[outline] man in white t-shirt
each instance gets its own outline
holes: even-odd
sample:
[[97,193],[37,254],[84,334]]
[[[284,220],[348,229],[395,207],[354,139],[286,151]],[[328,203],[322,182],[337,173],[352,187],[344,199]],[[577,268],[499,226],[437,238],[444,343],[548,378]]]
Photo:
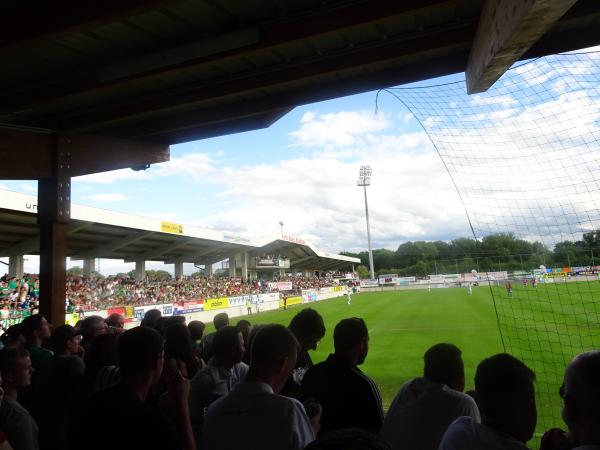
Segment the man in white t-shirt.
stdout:
[[515,357],[507,354],[498,354],[482,361],[477,368],[475,379],[475,392],[483,423],[479,423],[470,417],[460,417],[450,425],[443,437],[438,450],[527,450],[526,443],[531,439],[536,425],[537,415],[534,390],[535,373]]
[[424,377],[413,379],[404,384],[392,402],[381,431],[382,436],[391,444],[393,450],[409,449],[414,450],[437,450],[443,435],[450,424],[460,416],[468,416],[476,422],[480,422],[479,411],[473,398],[463,393],[465,383],[464,366],[460,350],[452,344],[441,343],[433,346],[424,354]]
[[295,366],[299,345],[293,334],[284,326],[272,324],[264,326],[255,336],[252,345],[251,365],[245,381],[236,385],[228,395],[216,401],[210,406],[206,415],[203,429],[202,448],[214,450],[229,450],[238,448],[253,449],[278,449],[301,450],[314,439],[313,427],[318,427],[318,416],[312,422],[307,416],[303,405],[297,400],[279,395]]

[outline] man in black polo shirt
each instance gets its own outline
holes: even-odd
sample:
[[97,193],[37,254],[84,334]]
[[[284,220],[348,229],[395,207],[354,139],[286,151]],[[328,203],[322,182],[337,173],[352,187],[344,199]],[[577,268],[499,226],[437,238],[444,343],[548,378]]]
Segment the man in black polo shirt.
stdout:
[[375,432],[379,432],[384,418],[380,393],[375,383],[357,367],[365,361],[368,351],[369,334],[364,319],[356,318],[348,318],[338,323],[334,331],[334,341],[335,353],[330,355],[326,360],[312,367],[304,377],[302,385],[303,397],[307,399],[312,399],[322,405],[321,428],[321,435],[333,430],[353,427],[360,428]]

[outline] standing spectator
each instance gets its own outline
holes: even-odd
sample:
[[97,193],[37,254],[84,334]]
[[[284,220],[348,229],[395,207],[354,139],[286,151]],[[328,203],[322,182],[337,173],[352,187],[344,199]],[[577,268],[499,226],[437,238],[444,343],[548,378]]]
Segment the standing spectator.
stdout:
[[213,450],[229,450],[241,448],[254,449],[274,449],[301,450],[314,439],[313,429],[301,403],[297,400],[278,395],[295,366],[298,348],[298,342],[290,331],[281,325],[272,324],[264,327],[257,333],[252,346],[251,366],[245,382],[236,385],[230,394],[214,402],[207,411],[203,432],[203,448]]
[[193,345],[194,352],[197,357],[200,361],[202,357],[201,350],[201,341],[204,334],[205,326],[203,322],[196,320],[189,322],[188,327],[192,341]]
[[316,350],[318,344],[325,334],[326,330],[322,316],[315,310],[311,308],[305,308],[293,317],[288,327],[300,344],[300,349],[297,359],[296,366],[281,395],[290,396],[296,398],[300,398],[302,394],[301,386],[304,375],[313,365],[312,359],[307,351],[312,350]]
[[444,434],[449,425],[460,416],[470,416],[477,422],[481,421],[478,409],[473,398],[463,393],[465,383],[464,366],[460,351],[455,345],[442,343],[433,346],[424,354],[424,377],[416,378],[404,384],[394,399],[384,421],[381,433],[384,438],[391,443],[394,450],[408,449],[421,450],[437,450]]
[[37,371],[41,368],[43,364],[51,358],[52,352],[42,347],[42,345],[51,335],[49,326],[47,321],[42,314],[35,314],[26,318],[25,318],[21,324],[21,329],[26,341],[25,347],[29,352],[33,369]]
[[[195,450],[191,428],[188,405],[189,383],[176,369],[171,367],[168,379],[169,393],[177,415],[178,431],[173,425],[159,410],[144,403],[151,388],[160,378],[163,370],[163,339],[155,330],[145,327],[137,327],[123,333],[118,340],[118,354],[119,366],[122,379],[120,383],[97,393],[88,401],[75,432],[70,448],[85,448],[91,450],[106,450],[107,446],[113,450],[129,450],[134,448],[163,450],[174,449]],[[98,430],[111,430],[111,439],[109,443],[97,437]]]
[[0,407],[0,424],[9,441],[15,450],[35,450],[39,448],[38,440],[39,428],[30,414],[17,400],[18,393],[24,388],[30,386],[32,370],[32,366],[29,351],[19,348],[8,348],[0,351],[0,373],[4,394],[4,399]]
[[85,351],[89,351],[91,347],[93,340],[98,336],[105,334],[107,331],[108,327],[106,323],[102,317],[98,316],[90,316],[85,318],[81,324],[82,341],[81,345]]
[[83,393],[83,397],[88,397],[103,389],[114,385],[120,381],[117,350],[118,335],[114,334],[105,334],[99,336],[93,341],[89,351],[85,354],[85,371]]
[[216,331],[205,336],[202,341],[202,355],[204,361],[208,362],[213,355],[212,346],[212,342],[215,336],[215,333],[221,328],[229,325],[229,317],[227,313],[220,313],[215,315],[213,319],[213,323]]
[[26,343],[26,340],[23,334],[22,324],[16,324],[9,327],[2,336],[1,339],[4,347],[9,348],[24,347]]
[[248,345],[249,338],[251,329],[252,328],[251,324],[248,320],[242,319],[238,321],[236,325],[236,329],[241,333],[243,339],[244,345]]
[[190,400],[190,409],[194,432],[198,440],[202,427],[205,408],[217,399],[231,392],[234,386],[244,380],[248,371],[248,366],[241,361],[245,350],[242,335],[235,327],[225,326],[216,332],[213,342],[214,356],[209,360],[204,368],[198,372],[191,381]]
[[66,449],[71,415],[78,405],[81,395],[83,377],[85,369],[84,363],[79,356],[81,336],[69,325],[63,325],[56,328],[52,334],[51,341],[55,353],[40,371],[37,384],[34,390],[36,405],[37,417],[40,428],[40,444],[42,448],[62,450]]
[[37,382],[37,378],[41,369],[48,361],[52,357],[53,353],[42,346],[47,341],[50,336],[50,329],[47,321],[42,314],[35,314],[24,319],[21,325],[21,330],[26,341],[25,348],[29,353],[33,371],[30,384],[20,389],[19,396],[19,403],[29,411],[35,417],[37,413],[35,407],[37,407],[33,390]]
[[142,320],[140,326],[145,327],[154,328],[155,330],[157,323],[158,319],[162,317],[162,313],[160,310],[156,309],[152,309],[147,311],[146,312]]
[[199,363],[196,358],[191,337],[188,327],[185,324],[181,323],[168,326],[165,332],[166,343],[165,348],[165,361],[171,360],[186,379],[192,379],[199,369]]
[[444,435],[439,450],[477,450],[481,449],[498,450],[526,449],[526,443],[533,435],[537,418],[534,389],[535,373],[516,358],[507,354],[498,354],[482,361],[477,368],[475,379],[475,392],[482,419],[481,424],[471,417],[460,417],[452,423]]
[[302,386],[304,398],[313,399],[322,405],[323,411],[321,422],[321,435],[330,431],[353,427],[360,428],[374,432],[379,432],[383,421],[383,414],[382,403],[379,390],[374,381],[362,372],[358,367],[365,361],[369,347],[369,339],[368,330],[363,319],[359,318],[350,318],[340,321],[336,326],[334,332],[334,343],[335,353],[330,355],[326,360],[316,365],[309,370],[304,378]]
[[567,366],[560,392],[563,402],[563,418],[569,429],[569,434],[555,429],[545,434],[542,440],[541,450],[560,450],[564,449],[583,450],[600,450],[600,351],[596,350],[583,353],[575,357]]
[[112,330],[115,332],[120,333],[124,331],[124,326],[125,322],[124,317],[120,314],[116,313],[112,313],[106,320],[107,326]]

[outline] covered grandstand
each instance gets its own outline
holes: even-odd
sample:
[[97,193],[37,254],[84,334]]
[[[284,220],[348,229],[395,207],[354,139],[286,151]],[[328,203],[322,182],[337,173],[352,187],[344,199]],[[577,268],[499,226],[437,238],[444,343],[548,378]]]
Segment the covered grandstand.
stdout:
[[[141,280],[145,275],[145,261],[158,261],[173,265],[176,278],[183,276],[183,263],[203,264],[210,274],[213,264],[228,259],[230,275],[255,278],[259,272],[280,272],[307,273],[315,271],[349,269],[360,263],[360,259],[321,251],[303,239],[286,235],[260,239],[225,231],[220,231],[81,205],[72,204],[72,219],[67,230],[67,257],[84,261],[84,272],[89,275],[94,269],[94,260],[98,258],[117,259],[136,263],[136,279]],[[5,190],[0,190],[0,257],[10,257],[9,271],[12,276],[21,276],[23,272],[23,254],[39,254],[40,233],[37,221],[37,197]]]

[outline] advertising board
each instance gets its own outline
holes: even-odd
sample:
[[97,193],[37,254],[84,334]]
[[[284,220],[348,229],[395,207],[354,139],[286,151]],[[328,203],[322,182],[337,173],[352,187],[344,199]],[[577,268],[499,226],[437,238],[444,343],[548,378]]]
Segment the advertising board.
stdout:
[[245,296],[237,296],[235,297],[229,297],[228,299],[228,303],[229,303],[228,307],[243,306],[245,306],[246,302],[246,300]]
[[280,291],[289,291],[293,289],[293,285],[291,281],[280,281],[278,282],[272,282],[268,283],[268,286],[272,289],[276,289]]
[[[291,297],[287,298],[287,306],[293,306],[291,305],[301,304],[303,300],[301,296],[293,296],[295,297]],[[280,299],[279,304],[280,307],[284,307],[284,303],[283,299],[284,298]]]
[[257,295],[259,303],[270,302],[278,301],[279,299],[279,294],[277,293],[270,293],[266,294],[261,294]]
[[204,310],[208,311],[212,310],[221,309],[229,307],[229,298],[225,297],[221,297],[223,298],[217,298],[209,299],[205,300],[204,305]]
[[303,302],[312,302],[317,301],[318,295],[318,291],[314,289],[310,289],[308,290],[303,290],[302,293]]

